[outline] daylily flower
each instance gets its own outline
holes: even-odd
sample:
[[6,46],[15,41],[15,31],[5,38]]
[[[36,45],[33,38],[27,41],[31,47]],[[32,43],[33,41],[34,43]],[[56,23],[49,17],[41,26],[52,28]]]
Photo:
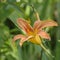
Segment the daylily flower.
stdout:
[[16,41],[18,39],[20,39],[20,42],[19,43],[21,47],[25,41],[29,41],[36,44],[40,45],[43,49],[45,49],[42,43],[41,37],[42,38],[49,40],[51,39],[48,33],[47,33],[42,29],[44,28],[54,26],[58,26],[58,25],[55,21],[51,20],[46,20],[42,21],[38,18],[39,19],[35,21],[33,27],[25,20],[21,18],[20,17],[17,21],[17,23],[22,30],[26,33],[25,35],[19,34],[15,36],[13,40]]

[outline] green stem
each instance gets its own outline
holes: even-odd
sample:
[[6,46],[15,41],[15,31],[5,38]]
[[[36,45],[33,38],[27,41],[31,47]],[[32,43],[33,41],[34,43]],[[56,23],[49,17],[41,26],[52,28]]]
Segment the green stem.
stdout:
[[41,43],[40,45],[43,49],[48,55],[49,57],[50,55],[53,59],[54,57],[50,52],[49,50],[45,48]]

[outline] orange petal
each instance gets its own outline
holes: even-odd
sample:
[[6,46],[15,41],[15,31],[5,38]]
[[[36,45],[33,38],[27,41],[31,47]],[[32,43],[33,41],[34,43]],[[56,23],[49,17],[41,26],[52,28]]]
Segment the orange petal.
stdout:
[[22,46],[24,42],[33,37],[34,36],[28,36],[28,37],[20,34],[15,36],[14,35],[13,41],[16,41],[17,39],[21,39],[20,42],[20,46]]
[[33,31],[33,28],[29,25],[31,24],[26,23],[28,22],[24,20],[25,19],[19,18],[17,21],[17,22],[21,29],[22,28],[27,34],[29,31]]
[[38,35],[42,38],[48,39],[51,40],[49,34],[45,32],[42,30],[39,32],[38,31]]
[[34,26],[33,25],[34,30],[38,28],[37,27],[41,24],[39,23],[42,21],[39,20],[35,21]]
[[21,45],[19,46],[22,46],[24,42],[33,37],[34,36],[29,36],[24,39],[21,39],[19,44]]
[[47,27],[54,26],[58,26],[57,22],[56,22],[52,20],[44,20],[46,21],[41,21],[41,23],[38,28],[39,29],[41,29]]
[[27,38],[23,35],[19,34],[19,35],[14,36],[13,41],[16,41],[18,39],[23,39]]

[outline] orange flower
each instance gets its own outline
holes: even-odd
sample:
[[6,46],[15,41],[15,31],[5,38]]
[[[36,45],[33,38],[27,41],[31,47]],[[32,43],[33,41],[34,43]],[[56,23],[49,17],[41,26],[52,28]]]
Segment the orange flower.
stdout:
[[33,28],[30,24],[29,25],[27,21],[21,18],[20,17],[17,21],[17,23],[22,30],[25,31],[26,35],[19,34],[15,36],[13,40],[16,41],[17,39],[21,39],[20,42],[20,46],[22,46],[22,45],[25,41],[29,41],[33,43],[41,45],[42,43],[41,38],[49,39],[50,41],[50,37],[49,34],[44,31],[43,28],[53,26],[58,26],[58,25],[55,21],[51,20],[39,21],[41,20],[36,20],[33,26]]
[[39,16],[40,15],[36,14],[37,19],[34,23],[33,27],[25,20],[21,18],[20,17],[17,21],[17,23],[22,30],[26,33],[25,35],[19,34],[15,36],[14,35],[13,41],[17,41],[15,40],[20,39],[20,43],[19,43],[21,47],[25,41],[29,41],[36,44],[40,45],[49,55],[51,53],[43,46],[41,38],[42,38],[46,39],[51,40],[51,39],[48,33],[46,33],[43,29],[43,28],[55,26],[59,26],[58,25],[55,21],[51,20],[48,19],[48,20],[41,21],[39,18]]

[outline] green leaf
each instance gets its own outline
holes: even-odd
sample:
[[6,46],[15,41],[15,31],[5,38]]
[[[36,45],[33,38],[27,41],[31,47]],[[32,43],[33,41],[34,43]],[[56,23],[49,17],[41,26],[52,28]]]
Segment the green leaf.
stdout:
[[13,9],[12,5],[9,4],[9,6],[6,2],[5,4],[1,3],[0,6],[1,6],[0,11],[0,20],[4,20],[14,11],[14,7]]
[[40,16],[42,18],[40,19],[45,19],[52,18],[54,11],[53,13],[54,10],[55,0],[51,1],[53,0],[45,0],[43,3],[43,5]]
[[22,18],[22,16],[20,12],[16,10],[16,11],[13,12],[8,18],[18,27],[17,23],[17,19],[20,18]]

